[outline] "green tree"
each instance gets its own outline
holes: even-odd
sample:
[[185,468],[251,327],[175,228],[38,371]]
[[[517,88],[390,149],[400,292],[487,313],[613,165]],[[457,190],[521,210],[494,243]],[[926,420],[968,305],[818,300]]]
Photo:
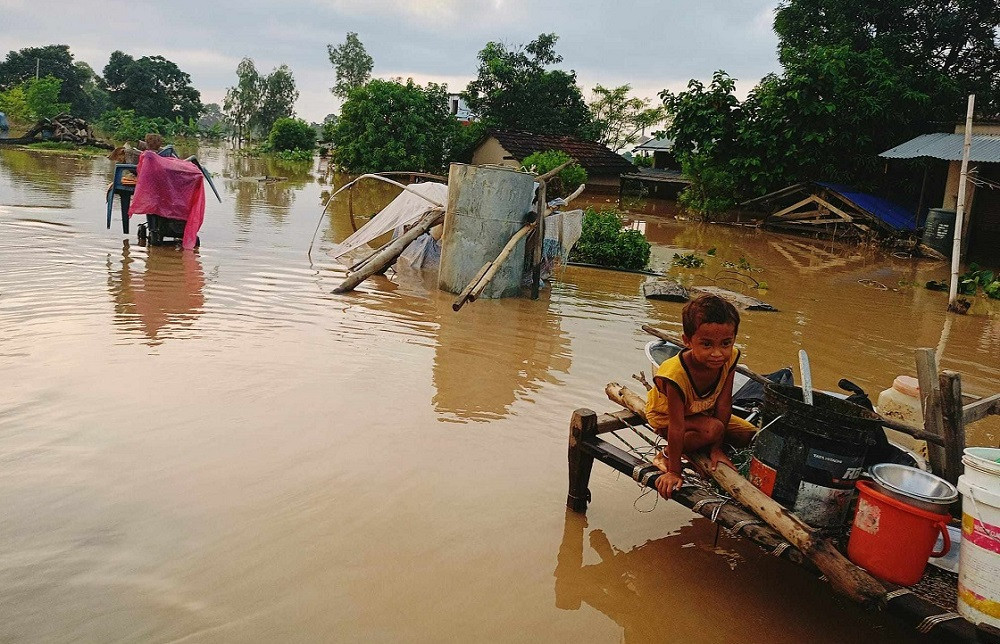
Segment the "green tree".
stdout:
[[608,88],[598,85],[593,88],[594,99],[589,105],[593,120],[591,138],[617,152],[638,140],[639,135],[663,122],[666,117],[666,108],[662,105],[651,107],[649,99],[630,97],[631,86],[626,84],[613,88]]
[[53,117],[70,109],[69,103],[59,103],[61,81],[53,76],[47,76],[42,78],[29,80],[25,84],[25,100],[32,117],[37,119]]
[[546,68],[562,61],[562,57],[556,54],[554,48],[558,37],[554,34],[542,34],[526,46],[510,48],[499,42],[489,42],[478,54],[479,65],[477,78],[469,83],[463,96],[470,108],[488,127],[527,131],[540,134],[561,134],[580,135],[586,133],[592,118],[576,81],[575,72]]
[[734,159],[741,155],[739,135],[744,125],[745,118],[739,101],[735,96],[735,80],[718,70],[707,87],[697,79],[689,82],[687,91],[676,93],[665,90],[659,94],[672,120],[665,133],[674,140],[673,152],[683,171],[693,182],[680,196],[681,202],[694,211],[710,214],[726,210],[737,200],[735,170],[731,165]]
[[894,68],[906,71],[911,89],[929,96],[923,110],[927,118],[951,120],[964,113],[967,94],[976,92],[979,111],[989,116],[999,116],[998,91],[1000,87],[1000,4],[993,0],[885,0],[878,2],[863,0],[784,0],[776,12],[774,26],[779,39],[779,58],[786,67],[815,46],[845,46],[858,54],[878,49]]
[[268,145],[272,151],[284,151],[301,150],[310,151],[314,149],[316,134],[312,126],[302,120],[284,117],[276,120],[269,133]]
[[449,159],[460,125],[448,112],[446,87],[431,83],[425,89],[409,79],[406,83],[376,79],[350,92],[331,135],[334,144],[333,159],[341,167],[350,172],[370,172],[412,170],[417,171],[440,171]]
[[82,80],[82,98],[70,106],[74,114],[90,119],[96,118],[112,108],[111,99],[104,87],[104,81],[86,62],[78,61],[74,65],[79,72]]
[[997,116],[1000,81],[999,4],[974,0],[950,0],[940,4],[922,0],[889,0],[878,5],[856,0],[788,0],[779,6],[775,23],[783,72],[766,76],[742,103],[734,97],[734,81],[719,71],[708,88],[694,80],[683,93],[660,93],[672,120],[665,133],[675,139],[674,152],[692,183],[680,197],[689,208],[708,214],[724,210],[739,201],[803,180],[834,180],[870,190],[878,189],[882,180],[878,152],[931,128],[934,121],[959,121],[964,114],[966,92],[975,92],[981,113]]
[[237,84],[227,89],[223,105],[223,110],[231,126],[236,143],[240,145],[251,140],[253,121],[263,94],[263,81],[255,66],[253,60],[247,57],[241,60],[237,68]]
[[9,119],[13,120],[24,121],[30,119],[31,115],[26,98],[24,84],[19,84],[5,91],[0,91],[0,112],[4,112]]
[[334,95],[343,99],[347,98],[351,90],[361,87],[370,79],[373,66],[373,59],[368,53],[355,32],[348,32],[344,43],[336,47],[327,44],[329,59],[335,70],[336,80],[334,87],[330,89]]
[[74,64],[73,57],[68,45],[49,45],[41,47],[31,47],[8,52],[5,60],[0,63],[0,91],[7,91],[37,76],[52,76],[62,81],[58,101],[70,104],[70,109],[74,114],[87,118],[96,117],[92,100],[88,96],[85,88],[88,82],[85,64]]
[[260,104],[256,113],[255,124],[261,132],[270,132],[276,121],[283,118],[291,118],[295,114],[294,105],[299,96],[292,73],[288,66],[283,64],[262,79]]
[[133,110],[141,116],[188,120],[199,116],[202,109],[199,92],[191,86],[190,76],[179,69],[177,65],[161,56],[148,56],[136,59],[120,51],[114,51],[103,71],[107,90],[115,107],[126,110]]

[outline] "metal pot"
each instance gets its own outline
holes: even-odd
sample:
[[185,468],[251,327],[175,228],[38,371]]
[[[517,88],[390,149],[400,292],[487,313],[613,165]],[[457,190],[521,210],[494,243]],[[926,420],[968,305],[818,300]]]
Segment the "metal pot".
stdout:
[[958,499],[959,493],[956,487],[942,478],[916,468],[890,463],[881,463],[870,467],[870,474],[877,489],[886,495],[920,509],[941,514],[948,514],[952,503]]

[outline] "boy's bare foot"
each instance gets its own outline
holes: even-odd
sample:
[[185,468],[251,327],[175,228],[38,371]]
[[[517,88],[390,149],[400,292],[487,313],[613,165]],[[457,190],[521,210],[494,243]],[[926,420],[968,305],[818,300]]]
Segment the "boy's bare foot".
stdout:
[[735,470],[737,469],[732,462],[719,445],[715,445],[710,451],[710,455],[711,467],[714,472],[719,464],[724,464]]
[[667,450],[665,446],[663,449],[657,452],[653,459],[653,464],[660,470],[665,473],[669,472],[669,458]]

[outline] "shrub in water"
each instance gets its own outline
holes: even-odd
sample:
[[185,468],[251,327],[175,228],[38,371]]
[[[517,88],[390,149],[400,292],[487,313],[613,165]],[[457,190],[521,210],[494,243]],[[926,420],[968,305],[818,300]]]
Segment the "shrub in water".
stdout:
[[623,224],[624,214],[614,210],[598,211],[588,208],[585,213],[581,238],[571,251],[571,260],[615,268],[638,270],[646,267],[650,256],[650,244],[638,230],[625,230]]
[[313,150],[315,146],[315,130],[307,123],[299,119],[287,118],[281,118],[276,120],[270,131],[268,138],[268,149],[277,152],[295,150]]
[[[569,195],[587,180],[587,174],[585,170],[574,162],[560,171],[558,175],[547,182],[546,198],[550,200],[559,197],[564,197]],[[558,167],[572,158],[563,151],[555,150],[541,152],[534,152],[523,160],[522,165],[525,169],[536,172],[540,176]]]

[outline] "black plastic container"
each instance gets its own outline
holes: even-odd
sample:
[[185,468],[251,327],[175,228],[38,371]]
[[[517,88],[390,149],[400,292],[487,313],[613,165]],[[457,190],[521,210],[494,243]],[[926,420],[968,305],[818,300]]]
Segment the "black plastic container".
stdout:
[[805,405],[801,388],[775,385],[766,388],[762,417],[765,428],[756,437],[750,468],[750,479],[753,484],[811,525],[818,527],[835,528],[846,524],[850,505],[854,496],[854,484],[861,477],[867,452],[882,431],[881,422],[874,413],[860,406],[821,392],[813,392],[814,405]]
[[922,239],[922,243],[950,258],[953,250],[953,237],[957,211],[935,208],[929,210],[925,223]]

